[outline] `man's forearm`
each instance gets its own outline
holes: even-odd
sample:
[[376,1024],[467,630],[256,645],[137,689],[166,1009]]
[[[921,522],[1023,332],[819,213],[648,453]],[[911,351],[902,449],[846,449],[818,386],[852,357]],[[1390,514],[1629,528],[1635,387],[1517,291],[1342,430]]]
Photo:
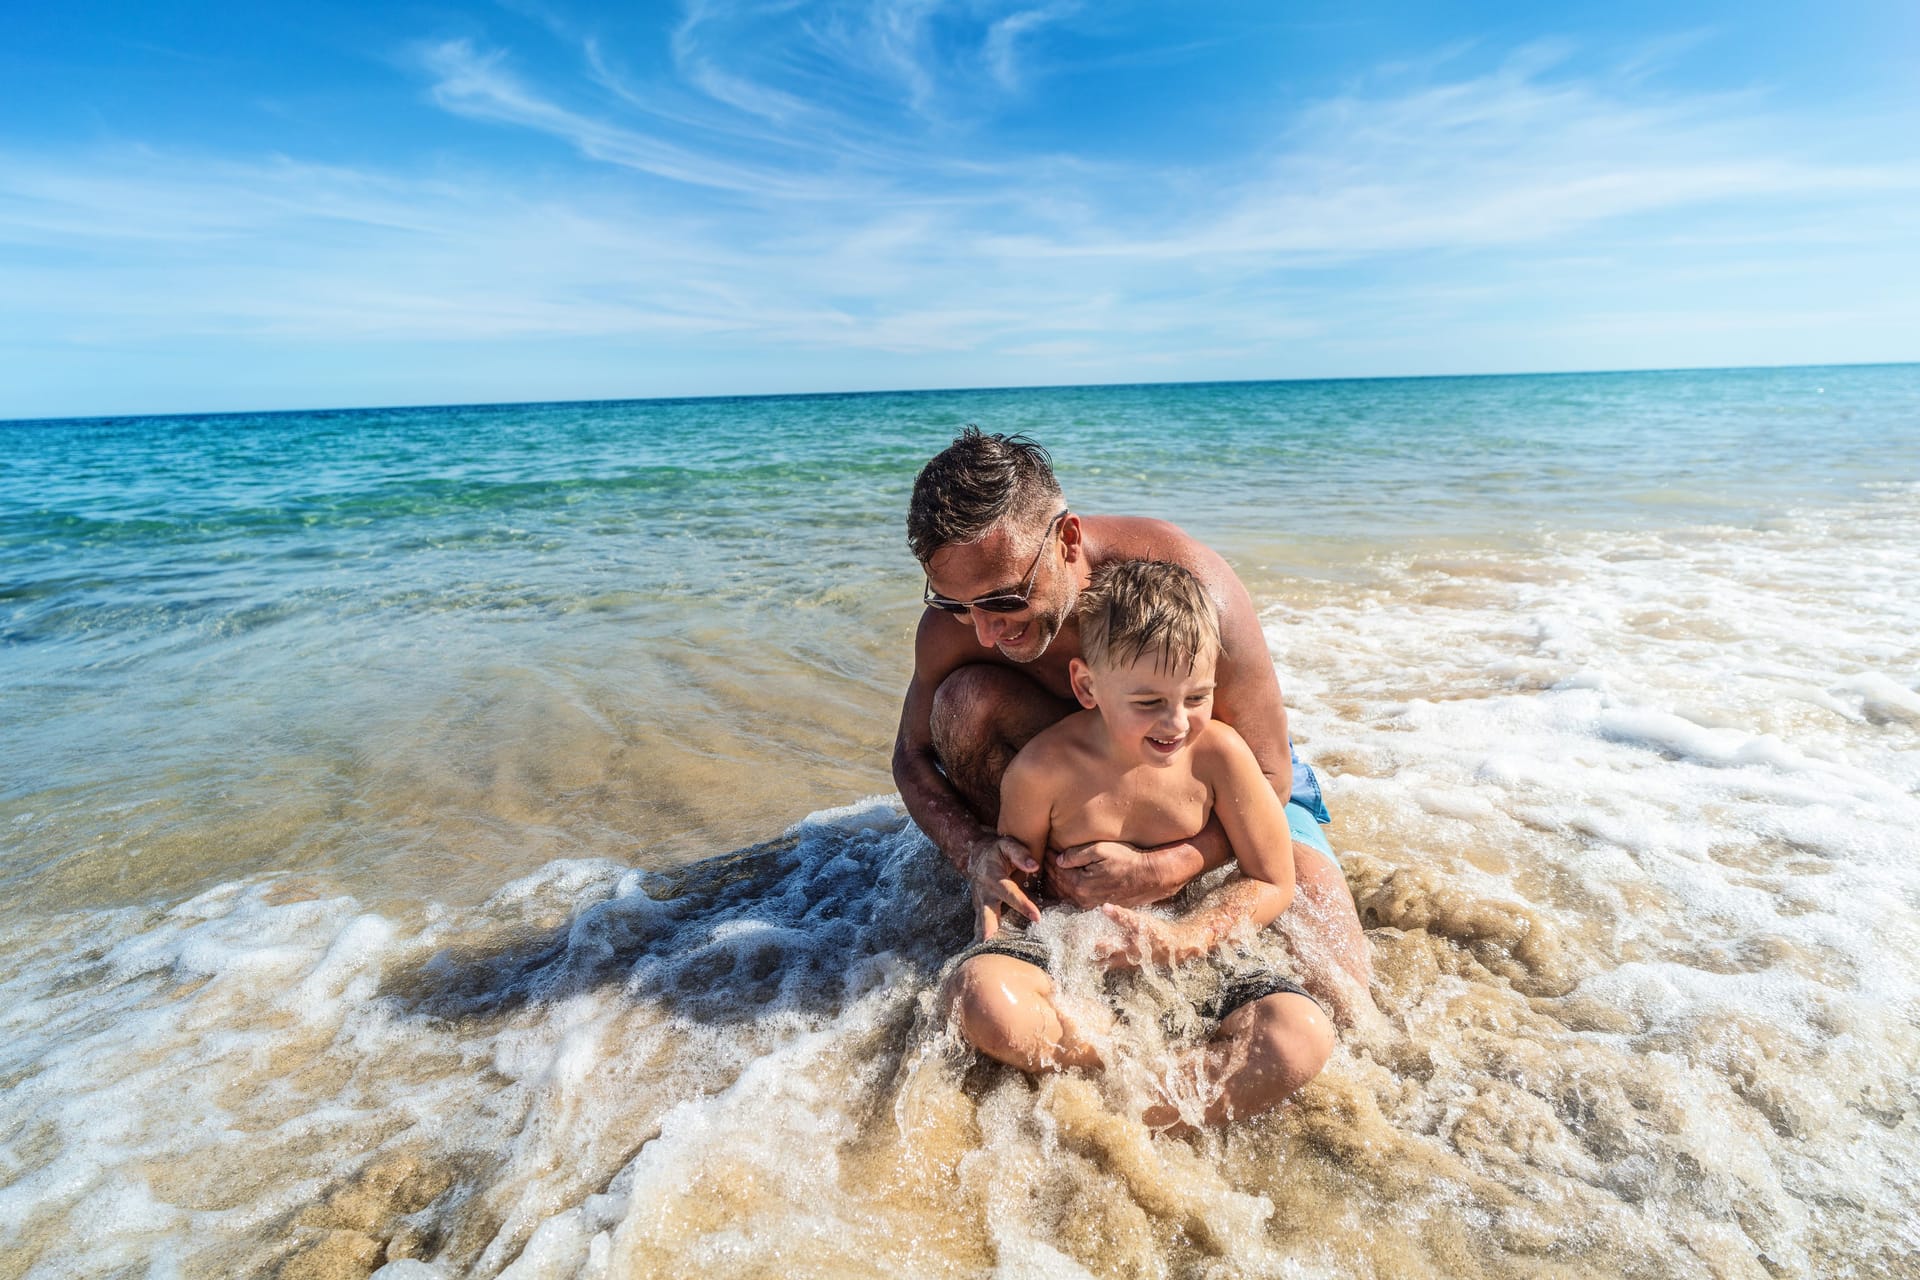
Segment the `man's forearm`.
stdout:
[[1048,856],[1050,891],[1084,909],[1109,904],[1130,907],[1143,906],[1172,896],[1205,871],[1225,864],[1233,858],[1232,848],[1217,820],[1210,819],[1206,827],[1191,839],[1143,848],[1112,841],[1097,842]]
[[966,873],[968,853],[982,838],[993,834],[969,808],[928,756],[904,750],[896,750],[893,763],[894,780],[908,812],[920,829],[959,871]]
[[1197,876],[1226,864],[1234,859],[1234,852],[1221,824],[1212,816],[1202,830],[1190,839],[1154,847],[1149,852],[1155,857],[1157,868],[1168,885],[1167,896],[1176,892]]
[[1290,801],[1293,788],[1293,769],[1289,745],[1289,757],[1276,769],[1264,773],[1283,806]]

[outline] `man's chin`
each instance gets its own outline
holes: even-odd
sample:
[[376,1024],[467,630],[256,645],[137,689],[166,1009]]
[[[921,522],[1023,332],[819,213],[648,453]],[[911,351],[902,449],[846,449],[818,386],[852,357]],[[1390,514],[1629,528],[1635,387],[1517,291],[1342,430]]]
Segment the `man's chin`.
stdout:
[[1033,662],[1043,655],[1057,633],[1057,628],[1044,625],[1037,619],[1029,624],[1025,634],[1017,644],[1010,648],[1003,642],[995,645],[996,651],[1009,661],[1022,664]]

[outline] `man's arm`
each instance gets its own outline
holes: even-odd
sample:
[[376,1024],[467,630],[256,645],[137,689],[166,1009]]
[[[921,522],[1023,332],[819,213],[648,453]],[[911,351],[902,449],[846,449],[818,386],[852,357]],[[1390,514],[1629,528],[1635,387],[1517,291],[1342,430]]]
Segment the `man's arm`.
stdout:
[[1051,892],[1085,909],[1104,905],[1143,906],[1171,896],[1200,874],[1226,864],[1234,855],[1226,835],[1217,820],[1211,819],[1202,831],[1189,839],[1158,846],[1138,847],[1115,841],[1090,842],[1059,851],[1047,857]]
[[904,700],[892,763],[895,782],[906,808],[918,826],[962,875],[967,875],[976,855],[992,846],[1010,864],[1027,874],[1038,869],[1017,841],[1005,841],[973,811],[941,771],[932,736],[934,696],[942,681],[963,663],[938,627],[947,620],[928,613],[922,619],[915,640],[915,669]]
[[1282,807],[1289,800],[1293,784],[1287,713],[1272,658],[1250,594],[1226,560],[1196,542],[1195,563],[1190,565],[1212,592],[1219,610],[1222,652],[1218,668],[1213,716],[1233,727],[1249,748]]

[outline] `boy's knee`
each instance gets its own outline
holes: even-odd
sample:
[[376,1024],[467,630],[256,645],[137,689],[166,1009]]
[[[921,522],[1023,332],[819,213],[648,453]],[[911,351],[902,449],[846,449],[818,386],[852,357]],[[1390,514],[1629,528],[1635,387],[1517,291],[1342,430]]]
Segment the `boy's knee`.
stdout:
[[1336,1040],[1331,1022],[1316,1002],[1306,996],[1288,993],[1266,996],[1248,1007],[1249,1018],[1245,1033],[1252,1042],[1249,1046],[1281,1066],[1290,1092],[1317,1075],[1331,1058]]
[[1002,955],[980,955],[963,962],[948,981],[945,995],[949,1017],[965,1040],[976,1049],[1005,1062],[1030,1039],[1036,1021],[1044,1016],[1051,984],[1045,973],[1036,966]]

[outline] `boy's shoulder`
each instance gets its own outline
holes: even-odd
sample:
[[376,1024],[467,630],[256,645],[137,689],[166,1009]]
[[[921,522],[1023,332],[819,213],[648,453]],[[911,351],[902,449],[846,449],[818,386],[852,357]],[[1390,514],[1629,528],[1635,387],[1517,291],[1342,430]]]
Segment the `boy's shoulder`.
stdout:
[[1008,774],[1055,767],[1084,757],[1089,749],[1088,732],[1097,720],[1098,711],[1083,709],[1069,714],[1036,734],[1015,756],[1008,766]]
[[1194,763],[1197,771],[1211,771],[1227,767],[1244,759],[1252,758],[1251,749],[1233,726],[1217,718],[1209,721],[1204,732],[1197,737],[1192,745]]

